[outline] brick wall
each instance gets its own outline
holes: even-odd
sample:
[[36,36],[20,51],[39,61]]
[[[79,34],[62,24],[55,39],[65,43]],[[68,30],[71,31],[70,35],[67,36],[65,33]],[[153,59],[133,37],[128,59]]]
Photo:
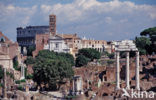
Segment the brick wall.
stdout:
[[35,57],[38,53],[39,51],[44,49],[44,45],[47,45],[48,44],[49,34],[37,34],[36,37],[36,42],[35,40],[36,45],[36,49],[33,53],[33,57]]

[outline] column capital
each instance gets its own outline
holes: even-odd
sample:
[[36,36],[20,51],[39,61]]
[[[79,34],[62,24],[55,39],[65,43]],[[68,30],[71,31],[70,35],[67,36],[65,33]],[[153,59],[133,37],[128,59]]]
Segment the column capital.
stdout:
[[136,51],[136,56],[139,56],[139,51]]

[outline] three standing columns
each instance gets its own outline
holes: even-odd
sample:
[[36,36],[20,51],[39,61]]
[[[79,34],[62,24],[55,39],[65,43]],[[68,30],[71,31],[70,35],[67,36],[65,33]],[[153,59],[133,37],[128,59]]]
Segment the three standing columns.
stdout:
[[[120,89],[120,59],[119,61],[120,57],[120,52],[118,51],[116,51],[116,90]],[[135,73],[136,77],[136,89],[139,90],[140,90],[139,79],[139,53],[137,50],[136,55],[136,69]],[[129,70],[129,52],[126,52],[126,89],[130,89],[129,78],[129,73],[130,75]]]

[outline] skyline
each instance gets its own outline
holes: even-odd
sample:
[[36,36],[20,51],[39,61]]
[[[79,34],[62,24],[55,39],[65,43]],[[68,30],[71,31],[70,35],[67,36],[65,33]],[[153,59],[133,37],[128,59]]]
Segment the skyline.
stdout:
[[15,0],[14,2],[10,0],[0,0],[0,31],[12,40],[16,42],[16,28],[18,27],[35,26],[49,25],[49,15],[53,13],[57,16],[57,32],[62,34],[63,33],[77,33],[81,37],[85,36],[88,38],[93,38],[97,40],[114,40],[133,39],[137,36],[139,36],[140,32],[147,28],[156,26],[156,0],[142,0],[142,2],[139,0],[80,0],[82,1],[76,0],[60,0],[62,1],[54,0],[38,0],[38,2],[35,0],[26,0],[28,1]]

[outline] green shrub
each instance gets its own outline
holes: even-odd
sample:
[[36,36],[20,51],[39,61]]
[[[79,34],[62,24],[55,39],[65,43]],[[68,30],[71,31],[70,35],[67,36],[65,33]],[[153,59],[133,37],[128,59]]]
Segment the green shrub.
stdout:
[[14,77],[13,73],[11,73],[7,71],[6,74],[8,76],[10,76],[10,78],[14,79]]
[[98,83],[96,83],[95,86],[98,87]]
[[115,58],[114,57],[114,53],[109,54],[107,56],[111,59]]
[[3,87],[3,85],[4,84],[0,83],[0,87]]
[[22,82],[20,80],[16,80],[15,82],[16,84],[20,84]]
[[16,88],[19,90],[24,90],[24,89],[22,85],[20,85]]
[[27,80],[23,79],[19,81],[22,83],[25,83],[26,81]]
[[13,59],[13,68],[18,71],[20,71],[20,67],[18,67],[19,64],[16,57]]
[[114,61],[112,60],[108,60],[107,63],[108,65],[113,64],[114,64]]
[[65,99],[72,99],[78,97],[76,96],[66,96]]
[[27,76],[27,68],[25,68],[25,76]]
[[3,79],[3,74],[4,76],[2,65],[0,65],[0,79]]
[[28,79],[33,79],[33,75],[31,74],[29,74],[25,77]]

